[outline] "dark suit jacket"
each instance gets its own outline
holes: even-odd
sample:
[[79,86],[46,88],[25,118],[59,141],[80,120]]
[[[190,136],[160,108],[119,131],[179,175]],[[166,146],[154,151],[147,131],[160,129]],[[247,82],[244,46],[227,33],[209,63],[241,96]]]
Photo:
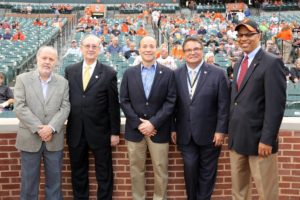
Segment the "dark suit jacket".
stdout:
[[236,83],[238,72],[242,59],[237,62],[234,68],[234,79],[232,85],[229,130],[229,147],[237,152],[237,153],[245,155],[258,155],[258,146],[259,142],[273,146],[272,152],[274,153],[278,151],[278,141],[277,136],[284,113],[286,97],[286,78],[284,72],[284,65],[281,59],[261,49],[257,54],[250,65],[238,92]]
[[111,134],[116,135],[120,134],[120,110],[118,96],[116,72],[109,66],[102,64],[98,61],[96,65],[93,73],[85,91],[83,91],[82,78],[82,68],[83,62],[78,63],[67,67],[65,71],[65,76],[69,83],[69,95],[71,106],[71,111],[68,119],[67,130],[67,141],[70,146],[75,147],[78,145],[82,134],[84,134],[90,147],[94,149],[110,146],[110,138]]
[[138,129],[138,127],[141,123],[139,118],[148,119],[154,126],[157,130],[157,134],[151,138],[153,142],[160,143],[164,143],[169,142],[170,136],[172,116],[176,100],[176,90],[173,71],[163,65],[157,64],[155,76],[148,99],[146,97],[144,92],[141,74],[141,65],[139,65],[129,68],[125,71],[121,85],[120,93],[121,107],[126,117],[125,134],[125,139],[136,142],[141,141],[144,136]]
[[229,94],[229,83],[224,70],[221,69],[215,66],[204,63],[201,67],[201,71],[194,94],[191,100],[188,89],[187,76],[188,73],[186,65],[180,68],[175,71],[175,77],[177,88],[177,93],[178,97],[176,106],[175,121],[175,130],[177,133],[177,144],[188,144],[193,137],[194,142],[199,145],[205,145],[212,144],[215,132],[227,133],[229,112],[230,95]]

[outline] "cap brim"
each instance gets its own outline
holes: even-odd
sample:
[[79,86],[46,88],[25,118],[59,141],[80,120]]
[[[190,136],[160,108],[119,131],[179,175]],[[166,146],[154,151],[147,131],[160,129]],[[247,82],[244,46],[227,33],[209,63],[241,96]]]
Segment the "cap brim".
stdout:
[[235,31],[238,31],[239,28],[243,26],[249,30],[251,32],[257,32],[257,30],[251,26],[247,24],[240,24],[235,27]]

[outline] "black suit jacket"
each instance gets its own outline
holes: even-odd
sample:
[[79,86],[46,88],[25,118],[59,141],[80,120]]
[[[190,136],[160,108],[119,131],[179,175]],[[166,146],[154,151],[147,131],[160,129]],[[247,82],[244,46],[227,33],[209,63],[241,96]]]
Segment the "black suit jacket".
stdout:
[[261,49],[260,49],[254,58],[241,84],[239,92],[236,85],[238,71],[241,64],[242,58],[237,62],[234,68],[234,79],[232,85],[229,130],[229,147],[237,152],[237,153],[245,155],[258,155],[258,146],[259,142],[272,146],[272,153],[278,152],[278,140],[277,136],[284,113],[286,97],[286,78],[284,72],[284,65],[281,59]]
[[230,100],[229,83],[224,70],[212,65],[205,63],[201,66],[201,71],[194,94],[192,99],[190,99],[187,80],[188,72],[186,65],[180,68],[175,71],[175,77],[177,88],[177,93],[178,97],[176,106],[175,121],[175,130],[177,133],[177,144],[188,144],[193,137],[194,142],[199,145],[205,145],[212,144],[215,132],[227,133],[228,126],[229,108]]
[[126,117],[125,134],[125,139],[136,142],[141,141],[144,136],[138,129],[138,127],[141,123],[139,118],[148,119],[153,124],[157,131],[156,135],[151,137],[152,141],[158,143],[164,143],[169,142],[170,136],[172,116],[176,100],[176,90],[173,71],[163,65],[157,64],[155,75],[151,90],[148,99],[146,97],[144,92],[141,74],[141,65],[134,66],[126,70],[123,77],[121,85],[120,94],[121,107]]
[[102,64],[98,61],[96,65],[93,73],[85,91],[83,90],[82,77],[82,68],[83,62],[78,63],[67,67],[65,71],[65,76],[69,83],[69,95],[71,106],[71,111],[68,119],[67,128],[67,141],[70,146],[75,147],[78,145],[82,134],[84,134],[90,147],[96,149],[110,145],[110,138],[111,134],[116,135],[120,134],[120,109],[118,95],[116,72],[109,66]]

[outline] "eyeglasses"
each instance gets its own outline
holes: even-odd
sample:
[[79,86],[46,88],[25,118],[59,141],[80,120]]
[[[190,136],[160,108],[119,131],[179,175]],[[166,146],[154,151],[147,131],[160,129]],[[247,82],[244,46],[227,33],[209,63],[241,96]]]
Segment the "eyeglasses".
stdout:
[[88,45],[82,45],[84,48],[89,49],[90,49],[90,48],[94,50],[100,47],[96,45],[92,45],[86,44]]
[[247,38],[249,38],[253,36],[253,35],[260,34],[256,32],[253,33],[249,33],[241,34],[237,34],[238,39],[239,38],[242,38],[244,36]]
[[192,53],[193,52],[199,52],[203,49],[201,48],[197,47],[193,49],[184,49],[184,52],[188,54]]

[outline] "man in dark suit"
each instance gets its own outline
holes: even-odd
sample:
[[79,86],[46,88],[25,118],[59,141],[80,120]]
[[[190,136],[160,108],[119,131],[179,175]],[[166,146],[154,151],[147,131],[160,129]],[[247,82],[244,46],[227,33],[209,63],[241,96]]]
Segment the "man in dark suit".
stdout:
[[251,174],[253,178],[259,195],[261,199],[275,200],[278,199],[278,177],[277,162],[278,140],[278,133],[283,116],[285,107],[286,95],[286,80],[284,70],[284,65],[281,59],[263,50],[260,45],[260,41],[261,35],[257,25],[253,20],[245,19],[242,23],[236,26],[235,30],[238,31],[237,40],[244,53],[243,58],[236,62],[234,69],[234,78],[232,84],[230,113],[229,128],[229,143],[231,163],[233,199],[238,200],[248,199],[251,194],[250,190]]
[[184,175],[188,200],[207,200],[211,197],[216,179],[218,159],[220,152],[228,126],[229,104],[230,100],[229,93],[229,84],[225,72],[216,66],[205,63],[203,59],[203,45],[200,39],[196,37],[191,37],[184,40],[183,47],[184,57],[186,61],[185,65],[175,71],[175,77],[178,97],[176,106],[175,119],[175,132],[172,132],[172,141],[177,144],[182,154],[184,163]]
[[130,68],[125,71],[122,82],[120,92],[121,107],[126,117],[125,134],[125,139],[127,140],[132,190],[133,200],[143,200],[146,198],[145,187],[145,172],[146,152],[148,147],[151,157],[154,170],[154,194],[153,199],[158,200],[166,200],[167,191],[168,169],[168,158],[170,131],[173,111],[176,99],[176,91],[173,71],[166,67],[156,62],[156,41],[153,37],[147,36],[141,40],[139,50],[142,59],[142,63],[136,66]]
[[112,199],[113,183],[112,158],[111,151],[111,146],[115,146],[119,143],[120,121],[120,110],[118,96],[116,72],[112,68],[97,61],[100,50],[100,39],[93,35],[88,35],[82,39],[80,48],[85,61],[67,67],[65,73],[65,78],[69,81],[71,110],[68,120],[67,129],[67,142],[69,146],[73,191],[74,199],[89,199],[89,192],[88,171],[89,167],[88,160],[88,152],[90,148],[94,156],[95,162],[96,177],[98,184],[98,190],[97,195],[100,200],[108,200]]

